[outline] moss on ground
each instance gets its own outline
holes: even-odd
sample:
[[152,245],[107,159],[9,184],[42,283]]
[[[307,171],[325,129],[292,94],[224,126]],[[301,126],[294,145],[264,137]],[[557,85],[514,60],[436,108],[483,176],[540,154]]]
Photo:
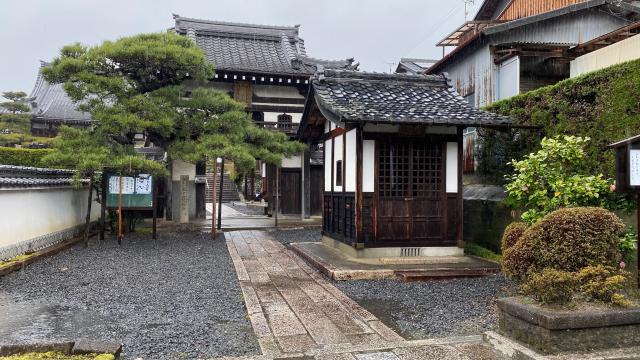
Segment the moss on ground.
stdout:
[[4,357],[0,357],[0,360],[113,360],[116,358],[111,354],[93,354],[73,355],[69,355],[59,352],[49,352],[35,353],[31,352],[33,353],[18,354]]
[[23,255],[19,255],[11,259],[4,261],[0,261],[0,267],[2,267],[6,265],[9,265],[13,263],[26,260],[34,256],[34,254],[25,254]]
[[488,249],[473,243],[468,243],[465,247],[465,252],[467,255],[471,255],[479,257],[490,260],[495,262],[502,263],[502,255],[496,253]]

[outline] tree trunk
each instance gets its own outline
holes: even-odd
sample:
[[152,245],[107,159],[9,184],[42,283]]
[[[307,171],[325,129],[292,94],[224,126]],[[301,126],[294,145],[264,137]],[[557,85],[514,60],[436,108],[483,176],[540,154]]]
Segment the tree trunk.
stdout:
[[92,204],[93,200],[92,196],[94,183],[93,182],[93,176],[94,175],[90,176],[89,192],[87,206],[87,212],[85,222],[84,243],[85,247],[88,247],[89,235],[90,230],[91,212]]
[[211,185],[212,190],[212,221],[211,232],[212,240],[216,239],[217,232],[216,227],[216,213],[217,215],[216,206],[217,202],[216,197],[216,190],[217,168],[217,159],[218,158],[214,159],[214,163],[213,170],[214,168],[212,186]]

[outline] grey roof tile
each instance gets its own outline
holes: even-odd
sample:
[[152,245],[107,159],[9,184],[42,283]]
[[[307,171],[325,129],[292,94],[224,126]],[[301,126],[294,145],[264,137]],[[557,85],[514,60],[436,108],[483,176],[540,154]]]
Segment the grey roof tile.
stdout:
[[354,59],[338,60],[324,60],[312,58],[307,56],[303,38],[299,38],[299,26],[288,27],[284,26],[256,25],[213,21],[187,18],[174,15],[175,23],[174,30],[178,33],[192,38],[204,52],[208,60],[219,70],[250,72],[265,74],[290,75],[299,75],[308,76],[323,68],[357,69],[358,64],[353,63]]
[[[8,165],[0,165],[0,188],[31,187],[58,186],[67,186],[74,185],[73,177],[76,171],[71,170],[27,167]],[[88,183],[87,178],[80,181],[84,184]]]
[[446,77],[433,75],[382,74],[350,71],[327,70],[315,77],[312,83],[318,105],[323,114],[332,120],[342,122],[403,123],[442,125],[489,126],[505,126],[511,123],[510,118],[474,108],[457,94]]
[[[69,123],[78,122],[85,123],[91,121],[91,115],[87,113],[77,110],[78,104],[71,99],[66,93],[63,84],[51,84],[47,82],[39,71],[35,86],[29,97],[29,104],[31,108],[31,113],[34,117],[39,118],[64,121]],[[48,65],[46,62],[41,62],[41,68]]]

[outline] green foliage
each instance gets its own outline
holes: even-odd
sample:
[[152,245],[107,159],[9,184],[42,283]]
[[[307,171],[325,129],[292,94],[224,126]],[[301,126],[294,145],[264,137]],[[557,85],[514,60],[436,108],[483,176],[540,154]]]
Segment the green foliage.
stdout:
[[516,243],[527,229],[527,224],[522,222],[513,222],[507,226],[504,232],[501,242],[501,249],[503,254]]
[[[144,134],[154,145],[168,148],[171,158],[194,162],[202,161],[208,158],[222,157],[232,161],[241,172],[255,166],[256,157],[271,163],[279,163],[282,157],[301,152],[304,146],[289,140],[286,135],[257,128],[244,110],[245,106],[231,99],[223,92],[197,86],[213,76],[213,71],[201,50],[188,38],[169,32],[157,34],[146,34],[123,38],[113,42],[107,41],[98,46],[89,48],[76,44],[66,46],[50,66],[43,69],[43,75],[50,82],[64,82],[66,91],[72,99],[83,102],[79,109],[89,112],[98,123],[87,131],[61,130],[61,140],[56,142],[56,152],[46,159],[52,164],[75,168],[86,174],[97,171],[103,166],[121,172],[130,169],[154,173],[159,171],[157,164],[144,159],[133,151],[135,134]],[[180,85],[187,80],[197,87],[188,91]]]
[[27,95],[25,92],[19,91],[17,92],[3,92],[1,96],[9,100],[8,102],[1,102],[0,107],[1,107],[14,114],[26,113],[30,111],[30,107],[24,103]]
[[522,284],[521,289],[522,293],[533,296],[538,301],[544,304],[566,304],[572,301],[577,289],[578,284],[574,273],[552,269],[553,268],[545,268],[541,273],[534,273]]
[[488,181],[500,184],[504,181],[501,175],[510,173],[512,169],[508,163],[511,159],[521,159],[527,154],[539,150],[539,140],[545,136],[552,138],[559,135],[573,135],[592,139],[586,144],[583,164],[587,174],[603,174],[605,178],[614,177],[615,169],[614,152],[605,150],[608,144],[640,133],[640,59],[623,64],[617,65],[576,78],[566,80],[554,85],[536,90],[494,103],[486,108],[489,111],[513,117],[515,125],[539,126],[540,130],[516,129],[507,134],[489,129],[479,129],[479,137],[483,145],[478,154],[478,173]]
[[13,148],[0,147],[0,164],[5,165],[10,165],[34,167],[41,167],[44,165],[43,158],[53,151],[50,149],[35,149]]
[[620,238],[618,245],[618,247],[622,255],[622,257],[626,263],[631,263],[633,258],[636,254],[637,233],[634,229],[630,227],[625,232]]
[[618,249],[619,238],[625,227],[621,220],[613,213],[601,208],[578,207],[559,209],[547,215],[538,222],[528,228],[514,245],[506,250],[503,254],[503,271],[508,277],[521,280],[526,279],[530,274],[538,272],[545,268],[551,268],[564,271],[577,271],[587,266],[593,265],[616,266],[622,258]]
[[507,202],[514,207],[527,210],[522,215],[523,220],[531,225],[550,212],[562,207],[589,206],[599,206],[614,210],[620,205],[619,196],[612,191],[613,180],[604,179],[601,175],[589,175],[584,167],[585,157],[584,147],[591,139],[571,136],[563,137],[545,138],[541,141],[541,149],[528,155],[522,160],[518,161],[514,160],[510,163],[514,169],[514,173],[506,176],[508,182],[505,187],[508,193]]
[[625,307],[631,305],[622,292],[629,287],[631,274],[625,271],[609,266],[598,265],[596,266],[588,266],[580,270],[577,274],[577,278],[580,283],[580,291],[592,300],[600,301]]
[[197,88],[192,90],[189,97],[184,96],[185,89],[179,87],[169,87],[156,92],[156,94],[170,100],[173,107],[177,108],[176,119],[177,126],[169,151],[171,157],[193,162],[208,158],[221,157],[232,161],[235,169],[239,174],[251,173],[255,168],[256,159],[260,159],[273,164],[279,164],[283,157],[299,154],[304,150],[304,145],[294,141],[289,141],[288,136],[283,133],[266,130],[255,126],[249,114],[244,111],[244,105],[233,100],[226,94],[217,90],[206,88]]
[[476,256],[493,261],[498,263],[502,262],[502,256],[488,249],[476,244],[470,243],[465,244],[465,254]]

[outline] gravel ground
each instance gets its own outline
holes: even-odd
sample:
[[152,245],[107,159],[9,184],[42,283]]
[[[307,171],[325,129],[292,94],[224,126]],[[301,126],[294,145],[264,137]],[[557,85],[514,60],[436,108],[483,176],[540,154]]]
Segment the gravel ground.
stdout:
[[244,215],[256,216],[260,216],[264,215],[264,208],[260,207],[243,205],[237,204],[231,202],[225,204],[234,210]]
[[151,240],[148,234],[137,234],[126,237],[121,247],[112,239],[92,245],[88,249],[78,246],[28,266],[25,270],[0,278],[0,343],[74,339],[80,338],[123,342],[123,358],[166,359],[251,355],[260,353],[250,322],[246,319],[246,310],[234,269],[224,241],[220,239],[211,242],[209,235],[197,233],[160,233],[158,242]]
[[283,228],[276,230],[268,230],[273,237],[278,241],[286,245],[286,244],[298,242],[321,242],[321,229],[318,227],[315,228],[290,228],[292,229]]
[[513,285],[500,274],[486,277],[410,283],[402,283],[394,280],[378,281],[360,281],[334,282],[335,286],[379,318],[386,324],[398,331],[407,338],[420,339],[435,337],[477,335],[495,326],[497,319],[495,311],[495,299],[512,289]]

